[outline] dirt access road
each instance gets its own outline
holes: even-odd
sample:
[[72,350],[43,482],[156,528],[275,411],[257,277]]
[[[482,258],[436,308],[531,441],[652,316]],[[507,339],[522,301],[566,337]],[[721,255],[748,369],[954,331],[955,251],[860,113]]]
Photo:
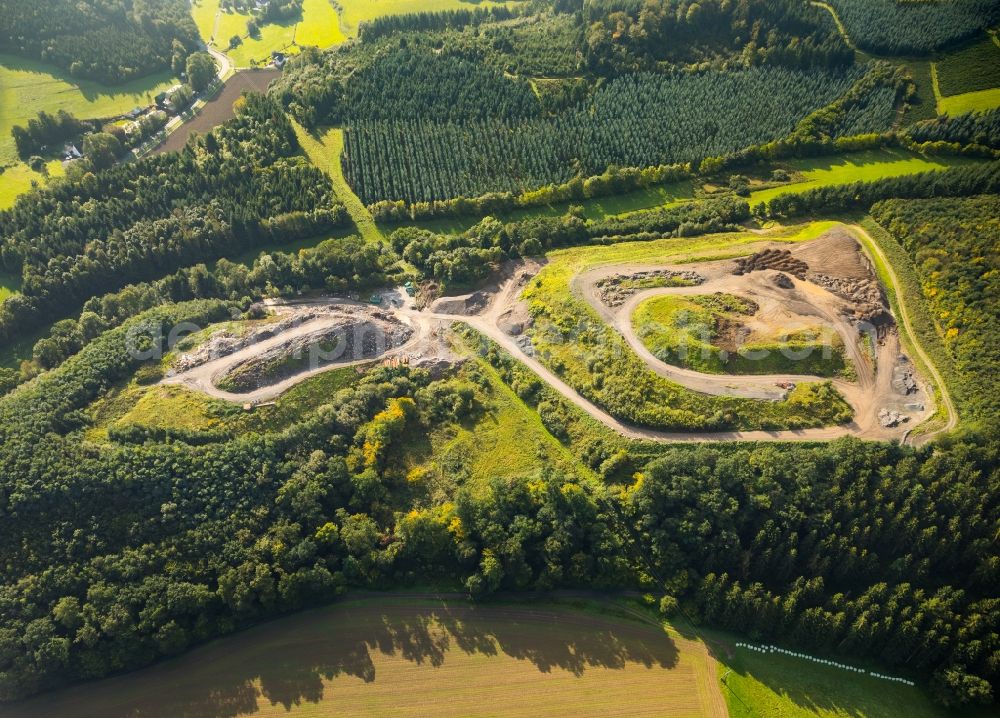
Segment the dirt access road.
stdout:
[[[321,314],[277,334],[220,357],[214,358],[187,370],[168,376],[162,380],[162,384],[179,384],[216,398],[238,403],[259,403],[273,399],[305,379],[330,369],[368,364],[379,358],[406,354],[418,346],[429,330],[427,318],[411,312],[399,312],[397,317],[413,331],[411,337],[403,344],[380,351],[376,357],[354,358],[348,355],[341,361],[333,361],[310,368],[285,379],[249,392],[233,393],[219,388],[216,383],[232,369],[269,351],[288,345],[296,340],[320,335],[325,331],[344,326],[344,317],[340,314]],[[277,314],[288,314],[294,309],[336,307],[348,310],[357,309],[359,321],[364,319],[363,312],[370,310],[370,306],[348,300],[329,299],[309,302],[271,302]]]
[[[851,303],[810,281],[786,276],[792,287],[780,288],[774,282],[775,273],[772,269],[735,276],[731,259],[679,265],[656,264],[655,270],[694,271],[705,279],[695,286],[655,288],[637,291],[618,307],[609,307],[602,301],[599,282],[613,276],[629,276],[652,267],[648,264],[605,265],[576,276],[571,284],[573,291],[587,301],[602,319],[621,334],[634,352],[658,375],[699,393],[765,400],[782,400],[786,392],[778,385],[830,381],[853,407],[858,434],[874,438],[899,438],[906,431],[903,427],[884,429],[878,422],[878,409],[898,401],[891,386],[892,370],[899,357],[898,337],[894,331],[888,332],[878,344],[874,362],[862,351],[854,324],[845,317],[851,312]],[[715,292],[747,298],[759,307],[749,324],[755,324],[766,333],[795,331],[820,325],[839,334],[847,358],[856,369],[857,381],[798,374],[736,375],[705,373],[664,362],[653,354],[638,335],[633,320],[637,308],[649,298],[666,295],[679,296],[709,295]],[[847,254],[860,251],[853,239],[835,235],[804,243],[792,250],[793,257],[799,253],[812,257],[836,256],[842,265],[852,265]],[[911,417],[913,426],[930,414],[926,410]],[[861,262],[853,262],[864,270],[854,272],[863,277],[871,271]],[[783,248],[780,243],[760,248]]]
[[933,379],[943,406],[947,415],[945,425],[934,431],[921,436],[920,441],[925,442],[936,435],[953,430],[958,424],[959,416],[942,375],[919,341],[913,327],[905,295],[901,290],[898,277],[889,260],[878,243],[861,225],[850,225],[851,229],[862,238],[866,250],[877,257],[881,266],[885,268],[892,286],[901,320],[913,350]]
[[[495,342],[576,407],[628,439],[662,442],[748,441],[822,441],[848,436],[876,439],[899,438],[906,432],[903,428],[883,429],[876,420],[877,402],[871,398],[887,394],[892,371],[875,371],[861,354],[850,352],[858,368],[859,382],[835,381],[836,386],[855,409],[855,420],[847,424],[826,427],[770,431],[668,432],[626,424],[583,397],[536,358],[527,354],[515,338],[501,329],[501,319],[519,306],[526,277],[513,272],[490,293],[487,306],[476,314],[452,314],[417,308],[414,301],[401,290],[383,292],[384,306],[414,331],[407,343],[383,353],[380,358],[432,354],[443,349],[443,330],[456,322],[467,324]],[[775,398],[774,383],[826,379],[796,375],[733,376],[704,374],[667,365],[650,354],[632,330],[628,308],[613,312],[600,305],[596,297],[588,299],[614,327],[618,329],[653,371],[699,392],[740,396],[759,396],[764,400]],[[170,383],[181,383],[215,397],[239,403],[267,401],[310,376],[335,367],[371,363],[373,358],[327,364],[248,394],[231,394],[215,387],[213,381],[234,365],[266,350],[324,327],[321,321],[301,326],[223,358],[165,380]],[[836,298],[820,288],[797,282],[795,287],[811,295],[799,309],[812,311],[832,322],[849,337],[849,328],[840,316]],[[701,293],[736,289],[721,274],[712,285],[641,292],[625,305],[633,309],[641,299],[662,291]],[[272,306],[364,306],[346,299],[328,298],[319,300],[273,301]],[[891,366],[899,351],[895,335],[891,333],[879,348],[877,365]],[[911,337],[912,330],[895,274],[890,275],[896,296],[901,298],[901,318]],[[934,368],[921,349],[918,354],[927,366]],[[935,368],[934,379],[943,385]],[[642,265],[645,270],[658,265]],[[849,348],[856,342],[844,341]],[[932,406],[924,414],[934,413]]]
[[[479,315],[452,318],[465,322],[497,343],[573,404],[618,433],[632,439],[671,442],[723,441],[732,440],[761,441],[811,441],[853,436],[871,439],[901,439],[907,432],[902,426],[890,429],[882,428],[877,421],[878,406],[891,392],[892,368],[899,355],[898,336],[893,332],[887,334],[878,349],[875,365],[886,368],[880,373],[861,352],[853,335],[854,330],[842,315],[844,301],[810,282],[793,281],[802,301],[797,304],[800,311],[815,314],[831,324],[842,336],[850,358],[857,368],[858,382],[834,380],[834,384],[855,410],[855,421],[839,426],[778,431],[668,432],[634,426],[620,421],[583,397],[534,357],[526,354],[516,340],[498,327],[500,318],[518,304],[523,284],[511,278],[503,284],[488,308]],[[825,378],[796,375],[772,375],[742,376],[705,374],[668,365],[653,356],[634,333],[630,321],[632,310],[644,299],[659,293],[706,293],[729,290],[740,294],[749,282],[759,293],[779,302],[788,302],[788,296],[766,289],[750,275],[726,278],[716,269],[714,282],[694,287],[655,289],[639,293],[617,311],[608,310],[591,289],[599,277],[618,271],[635,269],[672,268],[668,265],[644,264],[604,267],[573,279],[572,288],[592,305],[605,320],[623,334],[631,346],[654,372],[694,390],[712,394],[774,399],[777,382],[825,381]],[[934,412],[928,396],[928,406],[914,417],[911,427]],[[817,239],[795,248],[811,250],[816,255]],[[897,278],[892,274],[893,292],[901,297]],[[836,250],[829,258],[841,263],[846,259]],[[903,315],[904,326],[912,337],[908,316]],[[696,265],[683,265],[683,269],[691,269]],[[921,350],[920,358],[928,363]],[[931,434],[920,437],[924,442]],[[849,227],[855,233],[861,228]],[[939,373],[933,377],[940,382]]]

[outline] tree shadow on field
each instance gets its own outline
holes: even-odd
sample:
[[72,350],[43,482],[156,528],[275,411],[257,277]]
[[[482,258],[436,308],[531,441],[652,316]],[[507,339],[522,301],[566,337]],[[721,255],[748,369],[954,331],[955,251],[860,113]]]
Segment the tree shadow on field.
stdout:
[[[742,707],[745,715],[766,715],[769,710],[789,711],[789,702],[805,714],[845,716],[851,718],[869,718],[873,716],[932,715],[944,718],[961,715],[967,718],[988,715],[984,713],[951,713],[943,709],[932,712],[930,699],[923,690],[795,657],[771,653],[763,654],[735,647],[736,637],[709,631],[703,637],[712,657],[720,662],[719,673],[722,678],[722,691],[729,705]],[[898,672],[841,658],[842,663],[898,675]],[[822,656],[837,660],[836,656]]]
[[[186,655],[128,675],[74,687],[0,710],[0,718],[46,715],[50,718],[115,718],[236,718],[279,705],[287,711],[296,705],[336,700],[336,690],[327,683],[338,676],[350,676],[369,684],[378,680],[378,664],[388,659],[400,659],[434,669],[464,653],[529,661],[541,673],[567,672],[579,678],[592,668],[623,669],[629,664],[670,669],[678,664],[678,650],[669,636],[658,628],[625,619],[548,606],[516,605],[475,606],[461,603],[434,603],[402,599],[377,601],[373,604],[333,605],[264,624],[196,649]],[[483,664],[476,671],[495,670]],[[434,672],[427,672],[426,679],[434,680]]]

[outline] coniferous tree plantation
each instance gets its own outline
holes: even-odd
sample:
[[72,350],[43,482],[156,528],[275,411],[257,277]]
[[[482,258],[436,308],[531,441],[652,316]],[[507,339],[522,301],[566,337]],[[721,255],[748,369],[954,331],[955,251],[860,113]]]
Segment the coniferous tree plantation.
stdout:
[[[395,116],[411,120],[381,120],[358,112],[358,121],[349,121],[344,171],[365,203],[397,198],[412,202],[476,196],[490,192],[532,189],[543,184],[563,182],[579,171],[586,176],[598,174],[611,165],[634,167],[700,161],[787,136],[802,118],[834,101],[862,77],[863,70],[825,72],[763,67],[731,72],[680,73],[674,76],[636,74],[610,80],[579,106],[550,117],[521,122],[516,111],[498,114],[507,121],[456,120],[463,97],[442,104],[453,111],[441,123],[430,106],[424,112],[411,106],[412,94],[394,103],[390,97],[382,107],[400,106]],[[879,87],[845,117],[834,136],[885,131],[894,117],[895,88]]]
[[[309,126],[327,123],[345,126],[346,146],[342,160],[348,181],[366,205],[385,200],[424,202],[500,192],[518,192],[603,172],[610,166],[638,167],[705,160],[784,138],[805,118],[851,94],[852,100],[827,133],[833,138],[885,132],[895,121],[903,90],[900,80],[855,59],[822,10],[804,10],[796,3],[773,0],[757,5],[707,4],[677,29],[671,3],[610,14],[623,22],[621,44],[605,50],[597,37],[610,30],[596,20],[559,15],[525,23],[513,20],[491,26],[463,16],[393,22],[392,29],[364,36],[361,44],[300,58],[275,88],[298,120]],[[649,48],[675,47],[659,38],[672,31],[692,46],[673,49],[666,60],[649,53]],[[554,37],[548,54],[536,58],[530,32],[544,33],[550,26]],[[569,77],[589,66],[597,73],[592,84]],[[508,60],[526,55],[536,59],[530,68]],[[521,75],[526,70],[547,79],[530,82]],[[808,42],[793,33],[809,31]]]
[[[169,718],[248,715],[632,715],[636,695],[656,703],[650,715],[986,718],[1000,700],[1000,142],[996,87],[942,97],[936,68],[989,41],[1000,19],[996,0],[522,0],[503,3],[331,3],[338,44],[310,48],[315,1],[266,3],[163,0],[0,1],[0,53],[49,62],[77,77],[118,84],[170,69],[223,67],[234,14],[272,20],[250,39],[273,67],[233,70],[218,95],[171,119],[162,106],[102,120],[52,106],[11,124],[12,151],[37,170],[0,214],[0,716]],[[807,362],[779,351],[817,345],[826,331],[833,362]],[[776,352],[750,370],[748,345]],[[164,127],[162,136],[141,134],[143,112]],[[702,346],[726,373],[689,359]],[[265,91],[236,94],[248,74]],[[0,187],[23,169],[0,167]],[[699,334],[695,348],[665,341]]]
[[914,124],[907,129],[908,134],[917,142],[954,142],[963,145],[979,145],[994,149],[1000,149],[1000,109],[984,112],[971,112],[956,116],[945,115],[933,120],[925,120]]
[[965,0],[961,2],[898,2],[894,0],[828,0],[844,25],[851,40],[865,50],[884,55],[926,55],[966,40],[995,25],[1000,19],[1000,4],[993,0]]

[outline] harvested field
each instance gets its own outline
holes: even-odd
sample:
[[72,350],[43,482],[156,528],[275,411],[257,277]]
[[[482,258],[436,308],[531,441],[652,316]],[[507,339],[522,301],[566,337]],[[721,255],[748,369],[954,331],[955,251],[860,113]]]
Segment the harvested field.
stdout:
[[233,104],[245,92],[250,91],[265,92],[270,82],[282,74],[277,70],[242,70],[233,75],[225,84],[219,94],[205,105],[196,117],[184,124],[168,136],[166,140],[154,153],[181,150],[191,133],[198,132],[203,134],[230,119],[234,116]]
[[87,718],[118,716],[212,718],[219,716],[436,716],[524,716],[528,715],[718,717],[727,715],[714,664],[704,645],[640,621],[549,605],[471,606],[467,604],[402,598],[348,602],[278,620],[212,643],[175,660],[128,675],[78,687],[0,711],[3,717],[37,716]]

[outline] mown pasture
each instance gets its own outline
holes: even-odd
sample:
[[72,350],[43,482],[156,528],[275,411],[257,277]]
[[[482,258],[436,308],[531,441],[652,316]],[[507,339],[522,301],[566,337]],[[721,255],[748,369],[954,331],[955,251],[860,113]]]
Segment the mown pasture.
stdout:
[[[247,23],[252,16],[221,8],[218,0],[200,0],[191,10],[203,39],[219,50],[228,54],[237,67],[247,67],[253,64],[267,64],[273,51],[296,53],[301,46],[314,46],[326,48],[341,42],[345,39],[337,13],[329,0],[304,0],[301,16],[277,23],[261,24],[255,36],[251,37],[248,33]],[[230,50],[230,41],[233,36],[239,36],[242,42]]]
[[801,192],[820,187],[849,184],[860,181],[870,181],[942,169],[977,161],[963,158],[919,155],[905,150],[895,149],[883,149],[828,157],[785,161],[777,164],[793,172],[796,182],[753,192],[749,199],[751,206],[770,200],[780,195]]
[[54,112],[64,109],[82,119],[101,118],[120,115],[135,107],[152,104],[154,96],[177,82],[165,72],[116,86],[107,86],[91,81],[77,80],[51,65],[0,53],[0,163],[9,163],[18,160],[11,133],[12,125],[23,124],[42,111]]
[[[51,160],[46,163],[46,173],[36,172],[23,162],[19,162],[9,166],[0,173],[0,210],[11,207],[19,196],[30,190],[34,186],[43,186],[50,178],[64,175],[64,169],[60,160]],[[4,296],[0,294],[0,300]]]
[[980,112],[1000,107],[1000,88],[993,88],[985,90],[977,91],[948,97],[939,96],[937,102],[939,114],[958,115],[970,112]]
[[342,128],[330,128],[313,133],[308,132],[300,125],[293,121],[297,138],[306,156],[312,164],[326,173],[332,181],[335,194],[345,206],[350,216],[362,237],[370,242],[384,239],[371,214],[354,192],[344,176],[340,159],[344,146],[344,137]]
[[124,714],[154,718],[183,715],[193,718],[208,718],[220,715],[312,717],[335,715],[452,716],[609,715],[723,718],[727,711],[717,683],[716,665],[703,644],[657,625],[587,605],[588,610],[553,604],[499,604],[478,606],[402,595],[397,597],[355,599],[270,622],[198,648],[181,657],[126,675],[77,687],[0,710],[2,718],[33,716],[92,718]]
[[107,86],[91,81],[72,78],[68,73],[48,64],[7,54],[0,54],[0,165],[6,168],[0,175],[0,210],[12,206],[17,197],[30,189],[33,182],[43,186],[48,178],[64,174],[60,161],[49,160],[46,174],[33,171],[18,158],[11,131],[14,125],[23,125],[42,111],[53,113],[63,109],[82,119],[110,117],[122,114],[137,106],[150,105],[156,93],[175,84],[169,73],[161,73],[115,86]]
[[970,707],[951,712],[932,702],[921,686],[913,687],[777,653],[761,653],[733,646],[727,637],[728,651],[720,659],[720,681],[731,718],[896,718],[985,718],[991,712]]

